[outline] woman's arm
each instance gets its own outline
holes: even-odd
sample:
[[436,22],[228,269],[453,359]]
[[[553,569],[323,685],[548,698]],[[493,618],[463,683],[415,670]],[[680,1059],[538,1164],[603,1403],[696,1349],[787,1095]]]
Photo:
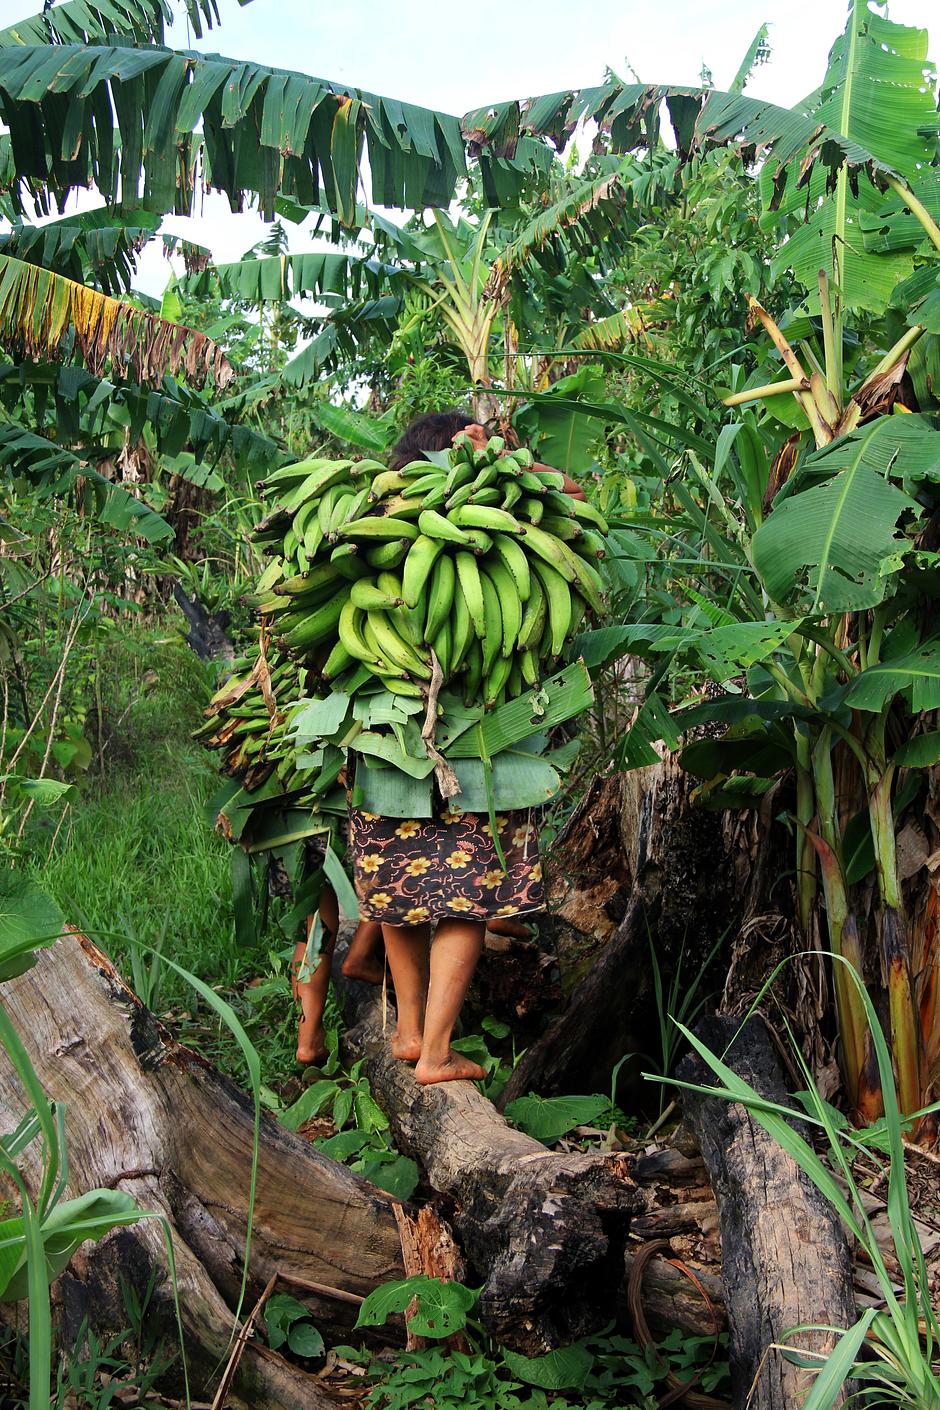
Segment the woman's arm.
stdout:
[[563,491],[573,498],[582,501],[586,501],[586,494],[576,481],[563,472],[559,472],[552,467],[539,463],[535,463],[532,468],[536,474],[562,474],[564,478]]

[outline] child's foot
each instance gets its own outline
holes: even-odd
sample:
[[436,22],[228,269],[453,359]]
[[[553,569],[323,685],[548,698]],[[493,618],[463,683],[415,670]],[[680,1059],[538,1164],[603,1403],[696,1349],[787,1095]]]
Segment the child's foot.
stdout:
[[410,1063],[416,1063],[420,1059],[422,1048],[422,1035],[410,1036],[404,1035],[396,1028],[391,1037],[390,1044],[392,1055],[397,1059]]
[[483,1068],[462,1054],[451,1051],[443,1061],[435,1062],[421,1057],[415,1069],[415,1079],[420,1084],[427,1085],[454,1080],[476,1081],[485,1079],[486,1073]]
[[325,1032],[322,1024],[308,1025],[302,1020],[299,1028],[296,1057],[299,1064],[306,1065],[318,1065],[325,1061],[328,1055]]
[[342,973],[348,978],[365,982],[379,987],[384,981],[384,967],[381,961],[373,955],[368,955],[360,957],[351,953],[346,956],[342,964]]

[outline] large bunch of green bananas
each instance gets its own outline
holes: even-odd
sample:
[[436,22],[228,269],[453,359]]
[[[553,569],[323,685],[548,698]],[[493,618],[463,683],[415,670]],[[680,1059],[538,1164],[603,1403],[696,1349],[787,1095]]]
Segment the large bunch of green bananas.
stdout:
[[604,556],[607,525],[597,509],[564,493],[561,474],[532,471],[532,455],[524,449],[509,451],[496,436],[479,452],[466,440],[455,450],[392,472],[375,461],[306,461],[277,470],[265,484],[278,500],[255,534],[277,554],[259,582],[255,605],[269,623],[278,647],[340,690],[351,691],[375,677],[393,694],[421,698],[437,666],[443,682],[468,702],[492,708],[534,687],[557,662],[588,611],[601,613],[603,582],[596,563]]

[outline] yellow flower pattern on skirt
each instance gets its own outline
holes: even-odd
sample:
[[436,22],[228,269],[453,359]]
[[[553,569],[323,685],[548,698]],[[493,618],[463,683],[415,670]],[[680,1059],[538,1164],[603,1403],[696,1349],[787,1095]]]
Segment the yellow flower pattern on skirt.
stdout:
[[499,863],[486,816],[462,812],[450,799],[432,819],[402,819],[380,817],[351,808],[349,834],[354,880],[362,918],[400,925],[414,925],[451,916],[474,919],[521,914],[543,909],[544,896],[537,830],[528,809],[496,815],[497,830],[508,868],[505,872]]

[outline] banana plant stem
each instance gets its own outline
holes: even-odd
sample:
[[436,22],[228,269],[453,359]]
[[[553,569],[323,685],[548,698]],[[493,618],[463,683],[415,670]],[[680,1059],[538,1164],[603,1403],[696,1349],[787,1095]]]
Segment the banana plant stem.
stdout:
[[940,252],[940,228],[923,205],[905,183],[891,174],[886,174],[886,183],[900,198],[922,226],[936,249]]

